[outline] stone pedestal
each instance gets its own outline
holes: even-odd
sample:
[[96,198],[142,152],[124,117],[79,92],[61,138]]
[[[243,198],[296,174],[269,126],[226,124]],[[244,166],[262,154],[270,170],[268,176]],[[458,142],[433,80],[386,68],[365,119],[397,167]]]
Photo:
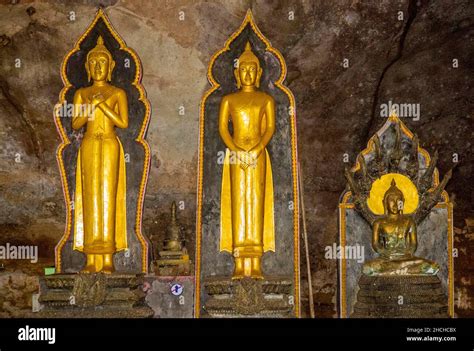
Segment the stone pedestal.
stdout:
[[53,317],[64,318],[105,318],[109,317],[142,318],[151,317],[154,311],[145,304],[145,294],[141,288],[144,276],[127,274],[62,274],[40,277],[40,293],[39,302],[43,305],[38,317],[49,318]]
[[448,318],[448,303],[447,298],[443,291],[440,279],[436,276],[381,276],[373,277],[362,275],[359,281],[359,290],[357,294],[357,300],[350,318]]
[[291,295],[293,288],[291,279],[266,279],[260,280],[247,278],[236,280],[231,280],[227,277],[210,279],[204,282],[204,288],[208,297],[205,303],[203,317],[291,317],[294,313],[294,299]]

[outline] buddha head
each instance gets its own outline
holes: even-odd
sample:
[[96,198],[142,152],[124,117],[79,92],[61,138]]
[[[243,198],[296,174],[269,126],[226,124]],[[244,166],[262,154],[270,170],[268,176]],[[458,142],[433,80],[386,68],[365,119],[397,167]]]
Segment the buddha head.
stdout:
[[99,35],[96,46],[88,52],[85,66],[87,73],[88,77],[88,81],[90,81],[92,76],[93,81],[105,81],[103,80],[111,81],[112,77],[112,72],[114,68],[115,64],[111,54],[104,44],[103,38]]
[[252,50],[250,42],[247,42],[244,51],[238,60],[238,65],[234,72],[235,77],[237,82],[237,86],[239,89],[243,86],[255,86],[258,88],[260,84],[260,80],[262,73],[262,69],[259,60]]
[[385,214],[403,214],[403,208],[405,200],[403,193],[396,185],[396,181],[392,178],[391,185],[384,195],[383,202],[384,207],[385,211]]

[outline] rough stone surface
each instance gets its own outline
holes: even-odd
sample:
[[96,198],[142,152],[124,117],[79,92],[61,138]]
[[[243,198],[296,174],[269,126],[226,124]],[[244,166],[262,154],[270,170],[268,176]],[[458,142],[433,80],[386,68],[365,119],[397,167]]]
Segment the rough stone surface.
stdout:
[[[147,137],[153,154],[145,206],[143,230],[147,235],[165,233],[170,202],[184,202],[178,217],[186,228],[187,246],[193,258],[199,105],[202,94],[209,86],[206,77],[207,65],[211,56],[240,24],[248,7],[252,8],[258,27],[285,56],[288,67],[287,84],[295,95],[297,108],[299,155],[304,175],[305,205],[313,274],[313,287],[317,316],[334,316],[336,299],[336,261],[324,259],[324,248],[337,241],[337,200],[345,185],[343,155],[347,152],[352,162],[369,138],[384,122],[379,116],[380,104],[388,102],[420,103],[421,120],[405,119],[406,124],[419,135],[422,146],[432,153],[436,147],[440,150],[439,168],[443,175],[452,165],[453,153],[458,154],[460,162],[447,188],[454,202],[455,227],[463,228],[465,218],[473,217],[473,175],[472,56],[474,3],[468,0],[442,1],[413,0],[373,2],[351,1],[157,1],[101,1],[115,27],[129,45],[138,52],[144,67],[143,82],[154,110]],[[92,20],[99,0],[60,3],[55,1],[17,1],[15,5],[4,2],[0,6],[0,226],[1,242],[38,244],[41,258],[53,258],[54,248],[64,231],[64,203],[55,154],[59,140],[51,114],[62,86],[59,72],[62,59]],[[456,312],[472,316],[472,286],[472,273],[456,262],[456,279],[459,284]],[[458,260],[473,260],[471,246],[461,246],[467,250]],[[308,301],[306,277],[302,275],[302,301]],[[456,233],[456,244],[465,245],[467,233]],[[179,106],[185,106],[185,116],[179,115]],[[11,267],[2,274],[18,274]],[[184,11],[185,21],[179,21],[179,11]],[[289,21],[289,11],[294,11],[295,21]],[[21,68],[15,68],[15,59],[21,59]],[[453,59],[458,59],[459,67],[453,69]],[[345,58],[349,59],[349,68],[342,66]],[[75,21],[69,19],[71,10],[75,12]],[[401,10],[405,18],[397,20]],[[303,260],[301,272],[306,271]]]
[[[192,318],[194,314],[194,276],[165,276],[161,277],[153,276],[147,276],[146,281],[148,285],[146,285],[146,303],[154,310],[154,318]],[[171,292],[172,287],[176,284],[182,285],[182,294],[176,295]]]
[[[0,318],[8,318],[12,317],[21,318],[32,316],[32,295],[38,292],[39,286],[39,281],[37,275],[41,273],[39,269],[39,265],[28,264],[24,262],[12,261],[5,262],[7,268],[4,270],[0,270]],[[45,262],[40,263],[45,265]]]
[[458,317],[472,317],[474,314],[474,257],[471,252],[474,252],[474,218],[466,219],[466,226],[462,229],[455,228],[455,232],[457,235],[455,238],[455,246],[457,249],[458,256],[455,262],[458,273],[455,277],[455,295],[456,313]]

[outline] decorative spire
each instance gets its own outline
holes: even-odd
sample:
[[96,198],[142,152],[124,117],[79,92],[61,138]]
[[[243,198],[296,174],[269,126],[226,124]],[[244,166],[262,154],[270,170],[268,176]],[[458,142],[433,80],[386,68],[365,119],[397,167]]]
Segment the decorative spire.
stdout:
[[181,244],[182,238],[181,228],[177,220],[176,205],[175,201],[173,201],[171,207],[171,222],[168,227],[167,236],[165,240],[165,244],[164,246],[165,250],[173,251],[177,251],[181,250],[182,246]]
[[176,212],[176,203],[177,202],[173,201],[171,207],[171,221],[172,225],[176,225],[177,221]]

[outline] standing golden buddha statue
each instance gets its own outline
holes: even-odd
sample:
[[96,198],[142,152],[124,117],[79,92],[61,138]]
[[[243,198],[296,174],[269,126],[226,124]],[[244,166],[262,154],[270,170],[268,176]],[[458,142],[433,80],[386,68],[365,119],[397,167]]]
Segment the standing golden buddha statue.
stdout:
[[[88,79],[93,81],[92,85],[77,90],[74,96],[74,114],[71,127],[78,129],[86,125],[86,131],[82,140],[78,154],[76,172],[74,236],[74,249],[86,253],[86,266],[82,272],[89,273],[101,272],[110,273],[114,271],[113,262],[113,253],[127,248],[126,221],[126,178],[124,153],[122,145],[115,132],[115,127],[122,128],[128,128],[128,111],[127,96],[125,91],[110,84],[115,63],[109,50],[105,47],[102,37],[99,36],[96,46],[88,53],[85,67],[88,75]],[[85,105],[89,107],[91,112],[85,116],[82,112]]]
[[[263,279],[261,263],[263,252],[275,250],[273,183],[270,158],[266,147],[275,132],[275,101],[270,95],[258,90],[262,71],[259,60],[252,51],[250,43],[246,43],[245,50],[238,60],[238,65],[234,72],[239,91],[223,97],[220,105],[219,120],[219,134],[227,147],[223,169],[221,195],[220,251],[227,251],[233,255],[235,267],[232,279],[248,277]],[[229,133],[229,119],[232,124],[233,134]]]
[[373,225],[373,229],[372,244],[374,251],[378,253],[379,257],[364,264],[363,269],[364,274],[369,275],[436,275],[439,270],[439,265],[432,261],[414,256],[417,246],[417,235],[416,224],[413,218],[409,215],[402,214],[405,200],[403,192],[398,188],[393,178],[390,186],[383,196],[383,203],[385,211],[385,216],[376,219]]

